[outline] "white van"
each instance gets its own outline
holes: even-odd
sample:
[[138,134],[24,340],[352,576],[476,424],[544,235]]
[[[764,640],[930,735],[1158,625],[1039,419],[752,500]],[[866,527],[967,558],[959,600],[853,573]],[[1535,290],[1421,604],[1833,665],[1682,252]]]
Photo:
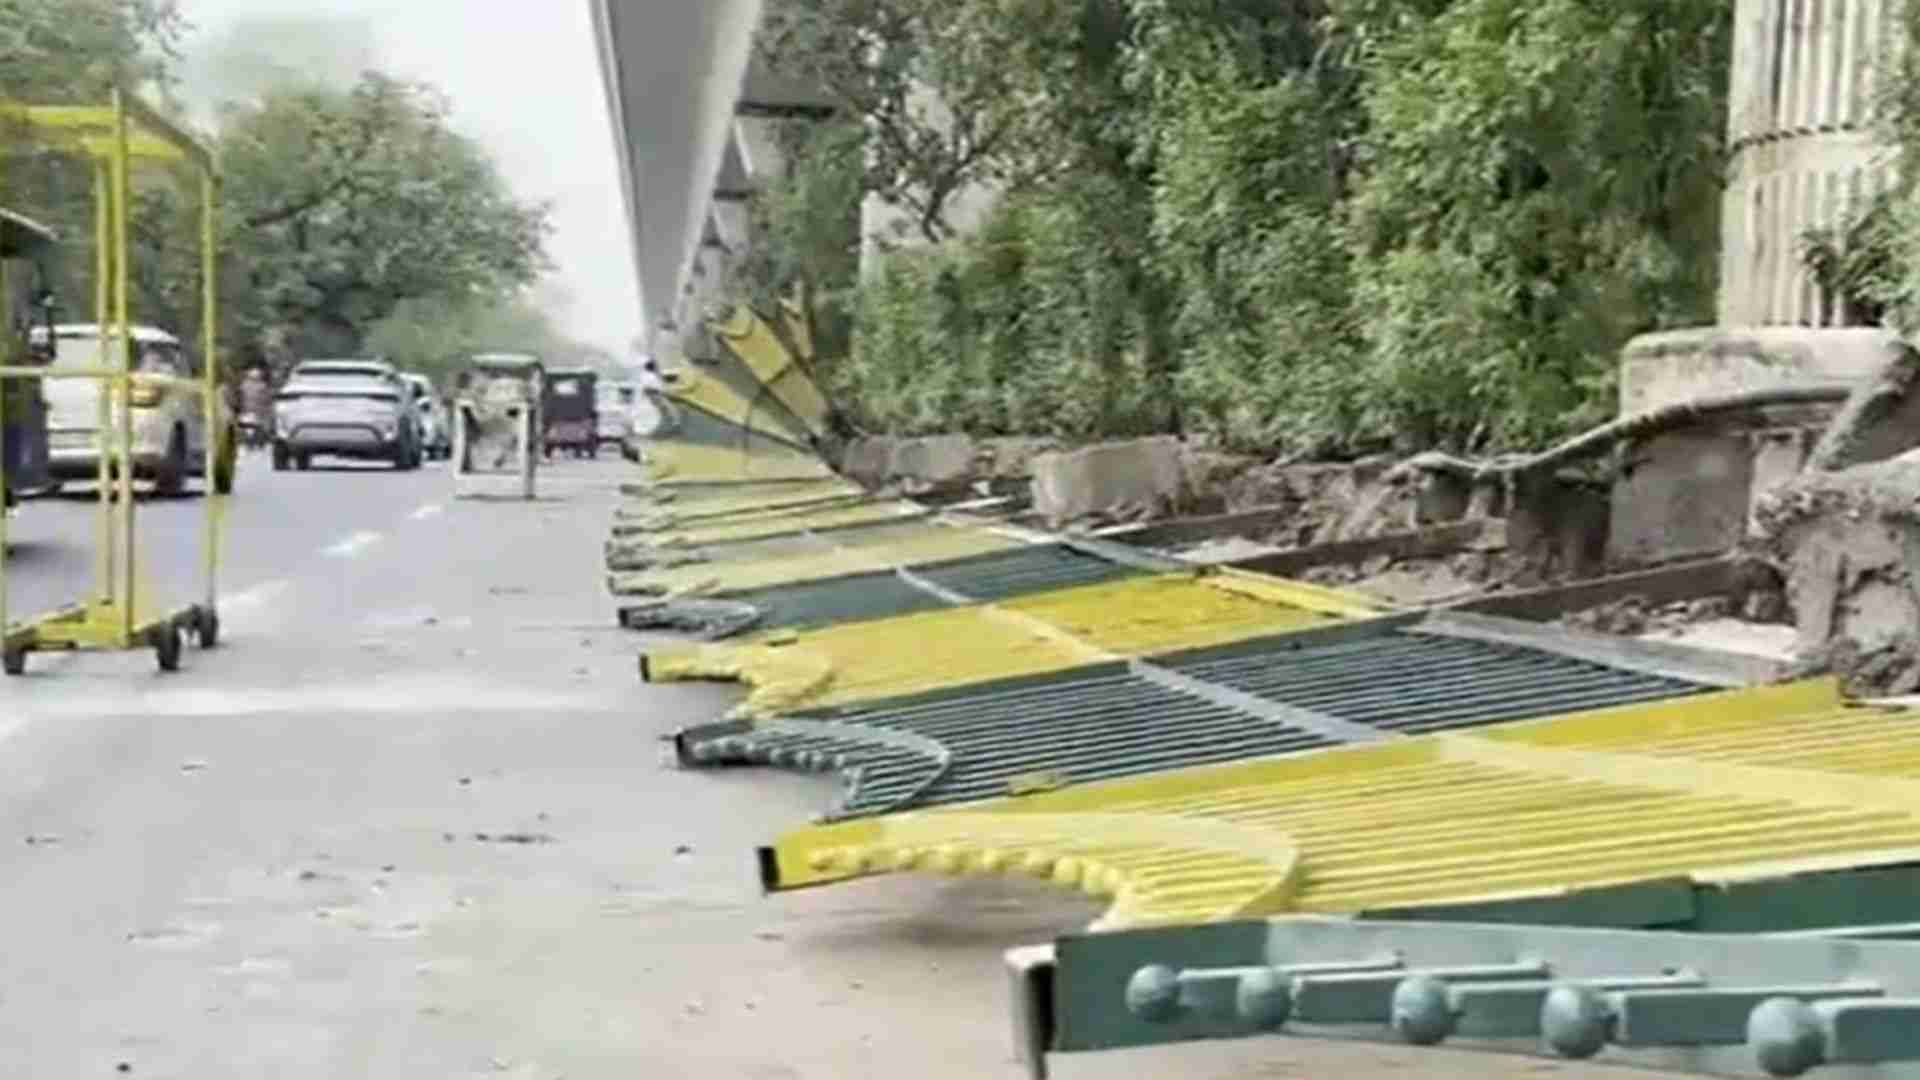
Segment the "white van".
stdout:
[[[201,395],[175,387],[144,383],[136,377],[131,393],[134,478],[153,481],[158,494],[179,494],[191,477],[203,475],[207,454],[215,455],[214,486],[220,495],[232,491],[238,442],[231,410],[222,395],[215,395],[215,432],[207,432]],[[102,380],[87,378],[45,379],[44,392],[49,404],[49,473],[56,483],[89,481],[96,478],[102,444],[99,427]],[[202,373],[197,359],[173,334],[148,326],[131,326],[128,332],[134,347],[134,372],[195,379]],[[54,327],[53,370],[117,367],[116,350],[102,348],[101,329],[95,324],[67,324]],[[46,329],[35,328],[36,342],[45,344]],[[105,434],[117,439],[117,425]]]

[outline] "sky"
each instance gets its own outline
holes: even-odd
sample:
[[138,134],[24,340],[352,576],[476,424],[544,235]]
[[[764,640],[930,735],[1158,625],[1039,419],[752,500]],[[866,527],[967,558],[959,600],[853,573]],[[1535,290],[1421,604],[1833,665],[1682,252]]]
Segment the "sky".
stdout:
[[558,270],[542,294],[553,317],[570,335],[624,355],[642,325],[615,152],[586,2],[578,0],[180,0],[193,31],[185,45],[187,97],[207,99],[254,79],[273,66],[291,67],[350,83],[358,71],[374,66],[398,77],[432,82],[450,97],[455,128],[485,144],[520,197],[550,201],[555,232],[548,247]]

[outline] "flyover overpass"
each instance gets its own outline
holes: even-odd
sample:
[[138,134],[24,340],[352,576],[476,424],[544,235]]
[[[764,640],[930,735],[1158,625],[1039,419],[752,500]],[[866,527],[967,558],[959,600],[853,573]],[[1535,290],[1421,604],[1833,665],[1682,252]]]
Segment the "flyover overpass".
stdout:
[[750,63],[752,37],[759,20],[762,0],[589,0],[613,132],[641,301],[656,355],[675,351],[678,334],[698,321],[703,299],[719,287],[729,254],[738,254],[747,241],[744,201],[756,178],[777,166],[768,120],[784,115],[814,115],[826,109],[824,98],[773,76]]

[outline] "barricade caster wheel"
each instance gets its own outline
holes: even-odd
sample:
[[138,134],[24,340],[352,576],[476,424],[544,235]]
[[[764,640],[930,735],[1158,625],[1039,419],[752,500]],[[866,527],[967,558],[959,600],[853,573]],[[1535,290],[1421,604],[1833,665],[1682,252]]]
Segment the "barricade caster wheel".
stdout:
[[162,672],[174,672],[179,670],[183,645],[183,636],[178,626],[168,623],[154,628],[150,633],[151,643],[155,650],[158,667]]

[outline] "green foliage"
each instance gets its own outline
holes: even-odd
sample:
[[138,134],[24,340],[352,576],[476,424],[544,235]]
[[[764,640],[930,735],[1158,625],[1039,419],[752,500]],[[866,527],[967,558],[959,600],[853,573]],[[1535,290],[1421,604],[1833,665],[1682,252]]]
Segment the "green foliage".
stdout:
[[842,118],[856,121],[869,133],[861,155],[864,188],[905,211],[917,238],[936,243],[952,236],[951,203],[972,184],[1005,178],[1025,139],[1036,135],[1018,77],[1023,73],[1007,56],[1036,24],[1036,13],[1063,6],[1061,0],[1024,0],[1016,5],[975,0],[775,0],[766,6],[755,47],[770,69],[822,89],[835,101]]
[[896,253],[888,258],[861,290],[852,359],[835,373],[835,387],[854,407],[856,421],[903,434],[963,429],[985,434],[1036,433],[1078,438],[1149,431],[1158,410],[1141,357],[1127,347],[1140,336],[1122,306],[1127,288],[1112,261],[1082,257],[1100,246],[1099,222],[1082,214],[1079,204],[1014,198],[1004,201],[973,238],[939,248]]
[[[163,100],[172,85],[171,75],[184,26],[175,0],[0,0],[0,100],[29,105],[102,105],[116,86],[132,87]],[[62,238],[61,251],[48,268],[62,319],[86,319],[92,316],[92,170],[87,163],[53,152],[30,139],[24,125],[0,119],[0,205],[32,216],[57,230]],[[131,224],[134,231],[151,233],[158,227],[149,215],[165,212],[164,197],[141,191],[142,211]],[[135,273],[135,289],[151,289],[154,283]]]
[[176,0],[0,0],[0,99],[38,104],[99,104],[116,85],[149,90],[168,88],[184,24]]
[[844,356],[848,347],[850,305],[859,270],[859,213],[863,193],[864,132],[860,124],[840,120],[821,124],[806,119],[780,122],[776,137],[786,167],[752,195],[749,206],[750,245],[735,272],[745,299],[761,312],[772,313],[781,300],[801,296],[812,323],[812,338],[825,356]]
[[1452,445],[1534,443],[1596,417],[1619,346],[1636,332],[1711,320],[1717,246],[1720,150],[1728,32],[1726,5],[1698,0],[1462,0],[1427,20],[1408,21],[1367,60],[1367,128],[1362,175],[1352,204],[1363,308],[1380,313],[1366,321],[1370,358],[1391,384],[1460,381],[1430,412],[1388,407],[1420,440]]
[[[274,66],[263,59],[231,84],[248,86],[250,95],[223,103],[211,142],[224,173],[219,216],[221,338],[232,369],[265,360],[282,366],[302,355],[351,353],[367,329],[410,301],[481,307],[505,303],[546,270],[547,209],[517,200],[484,150],[449,128],[446,103],[431,88],[369,73],[345,88],[309,80],[271,81]],[[181,25],[173,0],[0,0],[0,93],[31,103],[102,103],[113,85],[138,86],[164,107],[171,107]],[[148,164],[138,170],[129,229],[133,317],[193,337],[200,335],[199,189],[191,171]],[[50,221],[66,237],[56,282],[63,318],[84,322],[94,317],[92,165],[37,141],[21,129],[1,130],[0,203]],[[231,62],[243,52],[228,38],[218,54]]]
[[401,299],[387,315],[367,328],[362,345],[370,353],[386,356],[405,369],[429,375],[440,385],[450,385],[449,377],[459,370],[467,356],[477,352],[531,352],[555,366],[609,366],[610,359],[565,337],[554,326],[548,313],[523,294],[506,297],[486,295],[466,298],[439,296]]
[[1909,329],[1913,315],[1910,299],[1917,254],[1907,239],[1917,223],[1913,201],[1896,193],[1882,193],[1860,207],[1853,208],[1836,226],[1810,229],[1803,235],[1801,257],[1819,289],[1824,324],[1833,319],[1848,325],[1883,325],[1889,322],[1904,322]]
[[337,351],[407,299],[493,295],[531,283],[545,267],[546,208],[518,203],[483,150],[446,126],[446,104],[431,89],[370,74],[349,91],[297,88],[277,90],[258,102],[228,109],[219,139],[226,180],[224,210],[226,258],[233,271],[226,283],[233,338],[266,344],[277,341],[293,352]]
[[[867,179],[864,189],[913,213],[927,208],[934,176],[998,183],[1004,196],[991,224],[970,237],[925,229],[942,250],[892,254],[868,278],[854,304],[857,335],[838,386],[867,424],[901,430],[1045,431],[1087,437],[1182,428],[1248,449],[1347,454],[1406,443],[1477,449],[1541,442],[1606,412],[1616,351],[1633,333],[1712,320],[1730,12],[1723,0],[953,0],[794,0],[807,32],[777,39],[774,50],[795,74],[812,75],[871,130],[923,135],[897,112],[909,81],[992,140],[907,138],[924,162]],[[863,33],[883,46],[867,54],[844,46]]]
[[1808,230],[1802,239],[1802,258],[1818,286],[1825,316],[1840,315],[1848,325],[1888,325],[1908,335],[1920,330],[1920,189],[1914,169],[1920,168],[1920,45],[1920,5],[1904,5],[1897,17],[1901,20],[1896,40],[1888,42],[1885,56],[1874,58],[1879,69],[1891,75],[1880,79],[1876,88],[1875,113],[1880,137],[1894,148],[1897,158],[1895,187],[1851,208],[1834,227]]

